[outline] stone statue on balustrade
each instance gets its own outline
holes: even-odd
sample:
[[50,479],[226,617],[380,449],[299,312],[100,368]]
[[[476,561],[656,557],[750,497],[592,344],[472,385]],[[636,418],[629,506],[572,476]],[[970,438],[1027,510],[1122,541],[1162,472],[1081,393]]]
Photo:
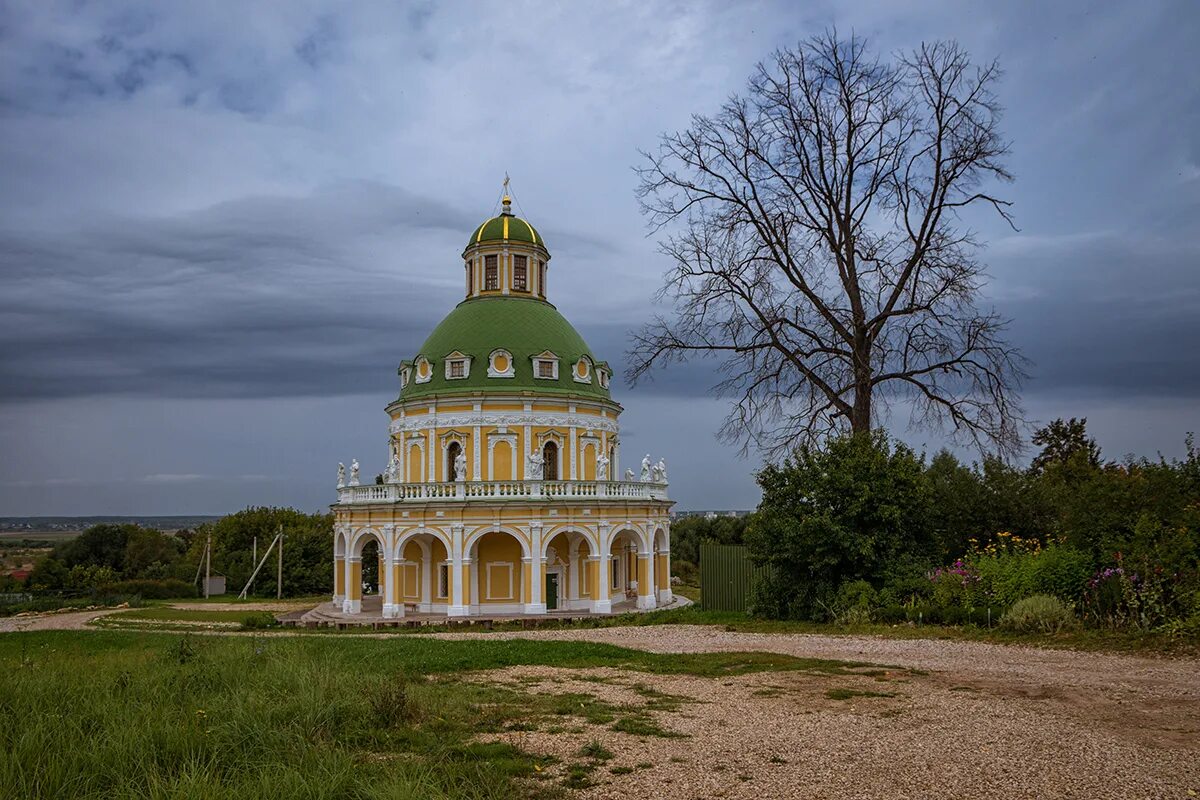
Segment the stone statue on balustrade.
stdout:
[[641,464],[641,482],[648,482],[651,480],[652,474],[651,476],[652,464],[650,454],[646,454]]
[[352,459],[350,479],[348,486],[358,486],[360,483],[360,467],[357,459]]
[[337,485],[338,489],[344,488],[346,477],[346,469],[344,463],[339,462],[338,466]]
[[468,480],[467,471],[467,461],[465,456],[460,450],[455,457],[454,462],[455,480],[461,482]]
[[664,458],[660,458],[654,468],[656,483],[667,483],[667,469]]
[[385,474],[385,483],[398,483],[400,467],[398,455],[393,453],[389,461]]
[[610,461],[605,455],[601,454],[597,459],[596,472],[596,479],[599,481],[608,481],[608,470]]
[[534,480],[542,480],[543,476],[543,458],[540,451],[535,451],[528,456],[528,469],[529,479]]
[[624,475],[624,480],[627,482],[633,482],[635,479],[635,475],[632,469],[626,468]]

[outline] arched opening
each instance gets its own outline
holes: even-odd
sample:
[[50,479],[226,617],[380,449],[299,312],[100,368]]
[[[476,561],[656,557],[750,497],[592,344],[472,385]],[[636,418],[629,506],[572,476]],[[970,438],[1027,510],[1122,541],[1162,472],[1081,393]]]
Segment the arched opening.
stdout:
[[456,441],[451,441],[446,449],[446,472],[448,481],[454,481],[458,479],[457,468],[457,460],[462,452],[462,447],[460,443]]
[[609,587],[614,609],[620,604],[634,604],[640,595],[651,595],[653,578],[646,547],[636,531],[626,529],[614,536],[609,551],[610,564]]
[[470,567],[469,602],[472,607],[481,608],[493,613],[519,613],[524,610],[524,604],[529,602],[524,548],[522,541],[513,534],[505,531],[490,531],[475,538],[468,548]]
[[558,445],[553,441],[547,441],[543,447],[543,476],[545,480],[559,480],[558,467]]
[[381,556],[380,547],[372,536],[362,549],[362,573],[361,580],[364,597],[379,594],[379,581]]
[[451,565],[446,544],[440,537],[424,532],[406,535],[402,540],[396,553],[395,574],[397,602],[404,604],[407,611],[431,612],[437,610],[443,611],[450,600],[452,585]]
[[653,541],[654,555],[654,574],[655,592],[658,604],[670,603],[672,599],[670,576],[670,553],[669,532],[663,528],[658,528],[655,532]]
[[564,530],[556,533],[544,546],[544,584],[542,596],[548,611],[563,611],[589,608],[592,599],[591,588],[595,581],[589,574],[589,557],[593,551],[587,535],[579,530]]

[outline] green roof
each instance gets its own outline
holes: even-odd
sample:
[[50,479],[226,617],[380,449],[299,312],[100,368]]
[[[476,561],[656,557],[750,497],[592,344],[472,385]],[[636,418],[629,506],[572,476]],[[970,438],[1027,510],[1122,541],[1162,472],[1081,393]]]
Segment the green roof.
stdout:
[[[487,220],[474,230],[467,245],[468,248],[479,243],[493,241],[512,241],[525,242],[545,247],[545,243],[535,229],[523,219],[508,213]],[[505,229],[505,221],[507,221],[507,236]]]
[[[416,383],[414,372],[398,398],[402,401],[475,391],[514,393],[527,391],[560,396],[569,394],[609,400],[609,391],[601,387],[594,369],[591,383],[576,382],[573,377],[574,364],[585,354],[595,366],[606,365],[594,356],[581,336],[552,304],[538,299],[507,296],[486,296],[464,300],[441,321],[412,360],[422,355],[433,364],[432,377],[427,383]],[[510,378],[488,377],[489,355],[498,348],[511,354],[516,376]],[[558,379],[534,379],[532,357],[552,351],[559,359]],[[446,380],[444,357],[456,351],[472,357],[467,379]]]

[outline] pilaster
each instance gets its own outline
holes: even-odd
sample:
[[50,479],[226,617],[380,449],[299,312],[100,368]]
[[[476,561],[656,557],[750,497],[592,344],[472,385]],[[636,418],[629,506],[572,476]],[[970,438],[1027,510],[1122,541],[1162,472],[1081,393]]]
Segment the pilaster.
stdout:
[[450,555],[451,565],[450,573],[451,583],[451,593],[450,602],[447,613],[449,617],[461,617],[469,615],[469,608],[464,602],[464,589],[465,577],[463,573],[464,556],[463,551],[463,525],[455,523],[451,527],[451,551]]

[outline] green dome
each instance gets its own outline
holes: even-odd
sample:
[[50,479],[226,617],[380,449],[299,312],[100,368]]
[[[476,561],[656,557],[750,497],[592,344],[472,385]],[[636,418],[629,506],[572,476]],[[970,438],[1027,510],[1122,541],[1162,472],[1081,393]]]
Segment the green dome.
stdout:
[[467,245],[468,248],[480,243],[512,241],[528,243],[545,248],[545,243],[537,232],[528,222],[521,218],[508,213],[487,220],[474,230]]
[[[453,309],[432,332],[413,360],[421,356],[433,363],[431,380],[417,384],[415,370],[400,394],[401,401],[444,395],[480,391],[496,393],[535,392],[539,394],[570,395],[609,399],[609,390],[600,386],[599,377],[593,367],[590,383],[577,382],[572,375],[579,358],[586,355],[594,366],[607,365],[595,358],[583,338],[553,305],[538,299],[507,296],[489,296],[467,299]],[[534,379],[532,358],[548,351],[558,356],[558,379]],[[498,348],[511,354],[515,375],[511,378],[489,377],[489,358]],[[471,357],[468,377],[460,379],[446,380],[445,357],[456,351]]]

